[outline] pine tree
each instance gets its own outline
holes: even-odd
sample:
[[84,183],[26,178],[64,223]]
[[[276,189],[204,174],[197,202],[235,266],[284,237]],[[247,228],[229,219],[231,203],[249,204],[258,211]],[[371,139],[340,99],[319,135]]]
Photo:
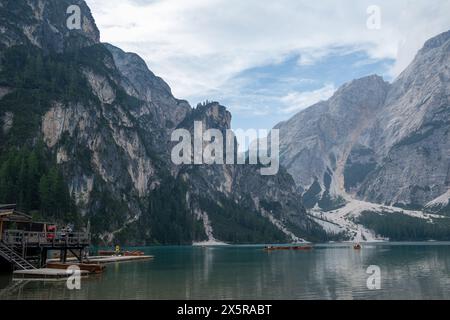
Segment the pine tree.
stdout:
[[44,174],[41,178],[39,184],[39,190],[40,204],[41,204],[40,208],[43,214],[43,215],[47,215],[49,213],[49,209],[51,205],[50,202],[50,193],[49,180],[46,174]]

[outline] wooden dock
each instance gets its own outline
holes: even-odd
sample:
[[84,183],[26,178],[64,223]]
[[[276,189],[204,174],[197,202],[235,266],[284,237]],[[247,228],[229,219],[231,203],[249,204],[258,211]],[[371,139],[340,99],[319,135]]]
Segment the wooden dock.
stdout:
[[[23,279],[44,280],[64,280],[70,277],[72,274],[67,272],[66,270],[61,269],[45,268],[41,268],[43,269],[21,270],[14,271],[13,276],[14,279]],[[80,273],[82,277],[86,276],[90,273],[85,270],[81,270]]]
[[105,264],[109,264],[119,262],[139,261],[146,260],[150,260],[154,259],[154,256],[150,256],[149,255],[145,256],[103,256],[89,257],[88,259],[89,263]]
[[[7,265],[14,270],[13,274],[16,279],[65,279],[70,277],[71,272],[67,272],[70,266],[76,266],[81,270],[81,275],[96,274],[102,273],[106,268],[105,264],[134,261],[153,260],[153,256],[146,255],[141,251],[120,251],[118,245],[115,251],[104,251],[104,255],[93,256],[86,256],[90,243],[91,238],[89,232],[73,232],[72,227],[63,228],[59,231],[57,224],[33,221],[32,217],[16,210],[16,204],[0,205],[0,263]],[[59,252],[59,259],[48,259],[49,254]]]
[[56,224],[45,222],[34,221],[31,216],[16,210],[16,205],[0,205],[0,251],[1,263],[8,264],[14,269],[25,270],[37,269],[46,267],[46,261],[49,253],[56,252],[60,252],[60,262],[65,263],[68,255],[71,254],[78,258],[79,262],[83,263],[83,257],[87,249],[90,245],[90,234],[84,231],[78,232],[74,232],[69,228],[62,228],[59,232]]
[[67,268],[72,265],[80,267],[81,277],[87,276],[90,274],[95,274],[102,273],[106,269],[105,264],[119,263],[124,262],[139,261],[150,260],[154,258],[154,256],[95,256],[85,259],[86,263],[79,263],[77,258],[67,258],[67,263],[60,263],[58,259],[47,259],[47,268],[14,271],[13,276],[14,280],[20,280],[24,279],[31,280],[40,280],[44,281],[59,280],[64,280],[70,277],[72,274],[67,272]]
[[[84,270],[89,272],[89,274],[100,274],[104,272],[106,268],[106,266],[105,265],[97,264],[77,263],[76,266],[80,268],[80,270]],[[66,270],[73,264],[69,263],[66,263],[54,262],[52,263],[47,263],[47,268],[53,269],[57,269]]]
[[[154,259],[154,256],[149,255],[145,255],[143,256],[90,256],[85,258],[84,261],[88,264],[109,264],[118,262],[139,261],[146,260],[150,260]],[[55,263],[59,261],[59,259],[49,259],[48,258],[47,263]],[[67,262],[77,262],[77,258],[71,257],[72,258],[67,258]]]

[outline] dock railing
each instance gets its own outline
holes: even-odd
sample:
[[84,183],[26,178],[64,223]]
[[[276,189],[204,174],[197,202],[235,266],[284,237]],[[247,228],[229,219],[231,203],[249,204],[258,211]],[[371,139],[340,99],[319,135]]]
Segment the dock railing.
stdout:
[[85,232],[36,232],[17,230],[6,230],[3,234],[2,241],[8,245],[17,246],[24,246],[51,247],[78,247],[90,245],[90,235]]

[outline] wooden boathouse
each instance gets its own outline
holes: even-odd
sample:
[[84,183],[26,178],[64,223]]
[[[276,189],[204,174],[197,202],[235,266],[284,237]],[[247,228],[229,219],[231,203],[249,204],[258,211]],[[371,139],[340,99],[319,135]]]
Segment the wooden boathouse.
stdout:
[[32,217],[17,210],[15,205],[0,205],[0,265],[7,265],[14,270],[30,270],[42,268],[46,266],[48,256],[50,252],[59,252],[60,262],[65,264],[69,253],[78,259],[79,264],[83,262],[85,253],[90,244],[90,235],[86,232],[75,232],[64,230],[59,230],[55,224],[33,221]]

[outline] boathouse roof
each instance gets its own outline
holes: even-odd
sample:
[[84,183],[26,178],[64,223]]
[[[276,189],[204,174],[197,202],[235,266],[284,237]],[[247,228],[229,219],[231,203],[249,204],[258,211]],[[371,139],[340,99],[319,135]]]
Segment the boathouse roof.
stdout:
[[32,222],[32,218],[31,216],[24,213],[16,210],[16,205],[12,204],[10,204],[4,205],[0,204],[0,219],[4,221],[21,222]]

